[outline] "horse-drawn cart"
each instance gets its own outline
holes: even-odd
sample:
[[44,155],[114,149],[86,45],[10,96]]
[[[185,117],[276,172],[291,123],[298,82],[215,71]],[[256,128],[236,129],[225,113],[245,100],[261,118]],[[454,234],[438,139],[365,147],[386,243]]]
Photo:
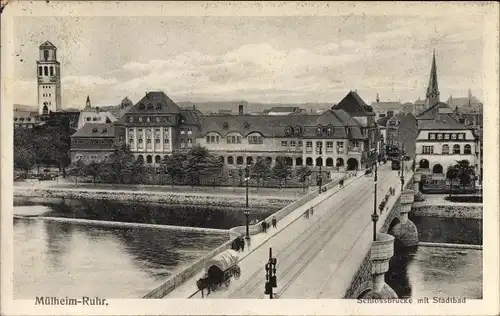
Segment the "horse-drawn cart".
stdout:
[[238,264],[238,253],[233,250],[227,250],[206,262],[204,270],[204,276],[197,281],[197,287],[204,297],[204,289],[208,289],[208,295],[224,284],[228,288],[232,277],[238,280],[241,274],[241,270]]

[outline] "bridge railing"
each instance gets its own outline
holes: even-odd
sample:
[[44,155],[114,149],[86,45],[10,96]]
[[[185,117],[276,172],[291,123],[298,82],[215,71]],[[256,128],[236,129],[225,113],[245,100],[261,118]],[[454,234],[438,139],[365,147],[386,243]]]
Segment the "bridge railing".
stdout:
[[[161,298],[165,296],[176,288],[183,284],[187,280],[203,269],[207,261],[226,250],[231,248],[233,241],[238,237],[246,233],[246,226],[240,226],[229,229],[230,240],[218,247],[202,258],[199,259],[189,266],[175,275],[166,280],[164,283],[142,297],[146,299],[154,299]],[[298,208],[312,200],[319,195],[318,190],[315,190],[307,194],[296,201],[288,205],[265,219],[268,224],[274,215],[278,221],[282,219]],[[262,229],[261,225],[262,221],[249,226],[249,233],[252,235],[260,233]],[[324,187],[329,190],[338,185],[341,179],[337,179],[328,183]],[[347,172],[343,179],[348,179],[354,176],[355,172]]]

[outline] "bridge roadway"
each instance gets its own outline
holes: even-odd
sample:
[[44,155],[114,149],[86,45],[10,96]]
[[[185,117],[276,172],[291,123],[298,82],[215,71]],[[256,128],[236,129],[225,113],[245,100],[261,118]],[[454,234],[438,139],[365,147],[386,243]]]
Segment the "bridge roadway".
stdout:
[[[282,229],[278,226],[281,230],[244,257],[239,263],[242,272],[239,280],[232,279],[229,288],[223,286],[216,291],[210,294],[209,298],[268,298],[264,294],[265,273],[264,266],[268,259],[269,247],[273,248],[273,253],[277,258],[277,279],[278,287],[273,289],[276,298],[327,298],[338,299],[342,298],[359,266],[356,262],[361,262],[371,245],[372,228],[371,215],[373,211],[373,177],[364,177],[347,183],[344,188],[319,203],[314,209],[314,214],[308,219],[301,217]],[[391,186],[396,189],[396,197],[400,193],[400,183],[398,172],[390,170],[390,164],[378,168],[378,205]],[[191,285],[183,284],[183,288],[173,292],[165,298],[182,297],[201,298],[201,294],[196,293],[195,282],[190,280]],[[384,225],[380,220],[377,227]],[[269,233],[274,233],[272,227]]]

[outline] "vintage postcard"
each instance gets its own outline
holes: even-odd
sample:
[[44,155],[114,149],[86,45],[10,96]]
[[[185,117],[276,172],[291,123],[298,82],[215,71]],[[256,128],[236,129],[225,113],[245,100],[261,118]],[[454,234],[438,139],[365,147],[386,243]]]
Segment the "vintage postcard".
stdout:
[[1,315],[499,315],[499,79],[499,5],[495,2],[311,2],[11,1],[2,3],[1,97]]

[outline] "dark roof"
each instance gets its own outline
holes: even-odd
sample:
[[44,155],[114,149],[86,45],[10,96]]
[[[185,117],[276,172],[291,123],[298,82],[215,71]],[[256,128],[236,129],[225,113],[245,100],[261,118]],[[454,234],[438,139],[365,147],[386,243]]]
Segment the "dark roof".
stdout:
[[378,120],[377,119],[377,124],[381,126],[385,127],[387,126],[387,122],[389,119],[390,118],[386,116],[384,117],[383,117]]
[[441,114],[437,113],[433,119],[418,120],[418,129],[421,130],[466,130],[470,128],[468,128],[461,124],[449,115],[447,114]]
[[56,49],[56,46],[54,45],[49,41],[46,41],[44,42],[38,47],[42,48],[49,47],[55,49]]
[[115,131],[115,127],[113,123],[87,123],[74,133],[71,137],[82,137],[91,138],[114,137],[116,136]]
[[351,91],[336,105],[332,106],[332,109],[341,109],[345,111],[352,116],[374,116],[375,114],[373,111],[372,107],[367,105],[356,92]]
[[194,110],[182,109],[180,112],[183,118],[184,118],[184,122],[181,124],[192,125],[199,125],[200,123],[200,119],[199,121],[200,116],[202,116],[201,112],[197,110]]
[[437,114],[440,108],[449,108],[449,107],[446,103],[440,102],[439,102],[427,109],[421,113],[416,116],[417,120],[430,120],[434,119],[435,115],[436,114]]
[[201,135],[211,132],[217,132],[223,137],[229,133],[236,132],[241,133],[244,137],[253,132],[259,133],[266,137],[287,137],[286,131],[287,127],[295,128],[300,126],[303,130],[302,137],[308,138],[312,138],[316,137],[316,130],[318,126],[331,127],[333,131],[332,135],[324,138],[347,138],[348,134],[355,139],[363,139],[359,124],[345,113],[343,110],[329,110],[319,115],[315,114],[282,116],[256,115],[217,115],[203,116],[200,118],[201,128]]
[[[147,92],[145,97],[144,97],[127,112],[130,113],[138,113],[161,114],[175,114],[180,113],[181,110],[178,105],[167,96],[164,92],[159,91],[157,92]],[[157,106],[160,105],[160,107]]]

